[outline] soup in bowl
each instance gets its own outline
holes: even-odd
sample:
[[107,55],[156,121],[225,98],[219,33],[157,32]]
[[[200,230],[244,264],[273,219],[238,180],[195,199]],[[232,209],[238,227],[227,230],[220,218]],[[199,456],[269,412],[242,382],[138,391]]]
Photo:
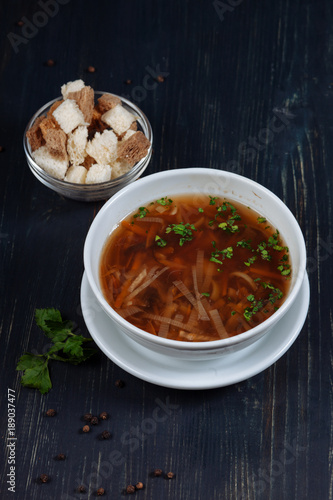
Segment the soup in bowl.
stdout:
[[284,203],[266,188],[242,176],[212,169],[189,168],[179,170],[162,172],[148,176],[125,188],[108,201],[97,215],[87,235],[84,251],[84,266],[91,289],[102,308],[110,318],[110,335],[112,335],[112,324],[138,343],[157,352],[193,359],[203,359],[244,348],[259,339],[273,328],[292,305],[303,283],[306,255],[303,236],[296,220]]

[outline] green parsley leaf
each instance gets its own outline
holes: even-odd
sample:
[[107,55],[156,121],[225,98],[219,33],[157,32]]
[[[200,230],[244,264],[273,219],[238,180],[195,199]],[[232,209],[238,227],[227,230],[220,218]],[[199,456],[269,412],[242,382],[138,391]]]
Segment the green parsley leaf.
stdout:
[[158,200],[156,200],[156,204],[157,203],[163,206],[168,206],[172,204],[173,200],[169,198],[165,197],[163,198],[162,198]]
[[180,238],[179,245],[182,246],[186,241],[190,241],[193,239],[193,235],[192,231],[196,231],[195,225],[187,223],[186,224],[182,223],[179,223],[181,224],[172,224],[168,226],[167,227],[165,231],[167,234],[171,232],[173,232],[178,235],[183,236]]
[[258,223],[265,223],[267,221],[266,218],[262,217],[258,217],[257,220]]
[[35,319],[37,326],[46,333],[50,333],[50,328],[47,326],[46,321],[51,321],[62,322],[62,320],[61,315],[59,311],[53,308],[50,308],[46,309],[36,309],[35,314]]
[[16,369],[24,372],[21,380],[21,384],[25,387],[29,387],[37,389],[43,394],[47,393],[51,389],[52,385],[49,374],[48,364],[48,360],[44,356],[40,356],[29,353],[26,353],[20,358]]
[[155,241],[157,245],[161,247],[165,247],[167,244],[168,243],[164,240],[158,235],[155,236]]
[[206,292],[202,292],[201,295],[206,297],[210,297],[210,293]]
[[26,353],[20,357],[15,370],[23,371],[21,382],[23,386],[30,387],[37,389],[43,394],[47,393],[51,389],[52,385],[49,372],[48,364],[50,360],[62,361],[77,364],[87,359],[97,351],[91,348],[86,349],[82,347],[84,343],[91,342],[92,339],[73,333],[73,323],[70,321],[63,321],[60,312],[52,308],[47,309],[36,309],[35,314],[35,319],[37,324],[48,338],[51,340],[52,344],[46,352],[42,354],[38,354]]
[[149,212],[149,210],[145,207],[139,207],[139,212],[134,215],[133,217],[135,218],[139,217],[140,218],[144,218]]

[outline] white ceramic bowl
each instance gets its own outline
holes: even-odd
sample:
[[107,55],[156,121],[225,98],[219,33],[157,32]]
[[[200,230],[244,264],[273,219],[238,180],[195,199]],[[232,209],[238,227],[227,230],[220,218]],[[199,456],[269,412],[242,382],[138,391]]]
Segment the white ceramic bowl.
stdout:
[[49,174],[40,167],[34,160],[31,155],[31,148],[26,136],[26,133],[39,116],[45,115],[52,105],[63,97],[59,97],[49,102],[37,111],[29,121],[25,130],[23,138],[23,145],[28,165],[31,171],[39,181],[49,188],[57,192],[62,196],[80,201],[92,201],[105,200],[109,198],[115,193],[138,178],[146,169],[150,161],[152,153],[153,135],[152,128],[148,119],[144,113],[133,103],[123,97],[101,91],[94,91],[96,99],[102,95],[107,93],[121,99],[123,107],[137,117],[138,130],[143,132],[150,142],[150,147],[146,156],[143,158],[125,174],[109,181],[96,184],[81,184],[73,183],[58,179]]
[[[280,199],[266,188],[245,177],[223,171],[201,168],[188,168],[157,173],[146,177],[124,188],[111,198],[101,209],[94,220],[87,235],[84,248],[84,265],[89,284],[100,305],[110,318],[110,332],[114,323],[122,333],[147,348],[162,354],[197,360],[219,356],[245,348],[263,336],[277,324],[293,304],[301,288],[306,268],[306,249],[302,233],[298,224],[292,213]],[[162,338],[146,332],[132,325],[115,312],[104,298],[99,281],[99,268],[101,252],[110,234],[122,219],[140,207],[165,196],[174,196],[180,194],[191,194],[195,197],[204,195],[219,196],[245,204],[265,216],[270,223],[279,230],[282,237],[288,247],[293,271],[289,292],[283,304],[274,314],[259,325],[246,332],[226,339],[204,342],[185,342]]]

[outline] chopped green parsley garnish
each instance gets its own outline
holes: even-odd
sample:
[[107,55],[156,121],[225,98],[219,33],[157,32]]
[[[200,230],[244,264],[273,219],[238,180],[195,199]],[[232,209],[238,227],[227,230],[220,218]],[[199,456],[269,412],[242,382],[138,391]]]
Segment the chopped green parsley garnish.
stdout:
[[193,239],[193,235],[192,231],[196,231],[195,225],[187,223],[186,224],[182,223],[179,223],[181,224],[172,224],[168,226],[167,227],[165,231],[167,234],[171,232],[173,232],[176,234],[181,236],[179,243],[180,246],[184,246],[183,245],[186,241],[190,241]]
[[139,207],[139,212],[134,215],[133,217],[135,218],[139,217],[140,218],[144,218],[149,212],[149,210],[145,207]]
[[156,235],[155,238],[155,242],[156,242],[158,246],[163,247],[165,247],[167,244],[168,243],[164,240],[158,235]]
[[266,218],[262,217],[258,217],[257,219],[258,223],[265,223],[266,222]]
[[252,264],[254,263],[257,258],[256,256],[251,256],[253,257],[248,258],[248,260],[243,263],[248,267]]
[[168,206],[172,204],[173,200],[167,197],[164,197],[158,200],[156,200],[156,204],[157,203],[163,206]]

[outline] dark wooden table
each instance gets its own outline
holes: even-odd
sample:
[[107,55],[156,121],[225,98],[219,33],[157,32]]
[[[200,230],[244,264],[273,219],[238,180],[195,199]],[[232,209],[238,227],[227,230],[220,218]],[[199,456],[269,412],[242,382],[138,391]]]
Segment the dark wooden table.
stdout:
[[[0,136],[1,202],[0,233],[1,267],[1,499],[46,500],[95,498],[99,487],[105,488],[105,498],[122,499],[127,485],[142,481],[145,487],[132,497],[155,500],[277,499],[333,499],[332,444],[333,377],[332,352],[332,296],[333,32],[333,4],[328,0],[304,0],[264,2],[244,0],[204,1],[111,1],[48,0],[25,2],[14,0],[0,5],[1,47],[1,132]],[[297,219],[306,238],[311,298],[308,316],[301,333],[288,352],[271,367],[245,381],[213,390],[191,391],[164,388],[133,377],[111,361],[101,352],[78,367],[54,361],[51,366],[52,390],[46,395],[20,385],[20,373],[14,369],[22,352],[42,352],[47,340],[34,323],[35,308],[54,307],[76,323],[83,335],[89,335],[80,311],[80,290],[83,271],[82,250],[88,228],[104,202],[83,203],[65,199],[38,182],[27,167],[22,146],[23,130],[37,108],[58,95],[61,84],[79,78],[95,88],[129,97],[147,114],[154,130],[154,154],[145,174],[182,167],[201,166],[237,172],[258,181],[284,200]],[[81,434],[83,413],[107,411],[111,417],[88,435]],[[9,441],[8,395],[15,395],[15,441]],[[156,467],[176,475],[171,479],[150,476]],[[112,439],[102,441],[97,438],[104,429],[110,429]],[[37,478],[43,473],[49,475],[51,481],[41,485]],[[51,407],[58,412],[53,419],[44,415]],[[88,492],[80,495],[75,490],[82,483]],[[8,463],[10,457],[15,459],[15,476]],[[53,459],[60,452],[66,455],[65,462]],[[123,389],[116,386],[117,379],[125,382]],[[12,478],[15,492],[8,490]]]

